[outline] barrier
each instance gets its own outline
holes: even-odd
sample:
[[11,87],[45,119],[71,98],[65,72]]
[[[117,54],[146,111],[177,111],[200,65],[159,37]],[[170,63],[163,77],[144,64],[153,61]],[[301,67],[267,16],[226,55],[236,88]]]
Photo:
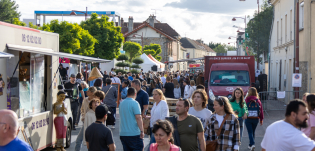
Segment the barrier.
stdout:
[[282,111],[286,110],[286,106],[291,100],[295,99],[295,93],[298,92],[298,97],[299,99],[301,95],[302,97],[302,92],[300,91],[266,91],[264,92],[259,92],[259,96],[262,104],[264,113],[266,113],[269,117],[268,111]]

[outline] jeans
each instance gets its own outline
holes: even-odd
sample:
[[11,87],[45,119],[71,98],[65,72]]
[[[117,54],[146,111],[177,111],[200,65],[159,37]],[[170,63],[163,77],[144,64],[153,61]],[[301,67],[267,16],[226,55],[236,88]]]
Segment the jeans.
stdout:
[[82,128],[81,128],[76,140],[75,151],[80,151],[81,149],[82,144],[83,140],[83,136],[84,126],[83,124]]
[[[116,120],[116,107],[111,107],[113,111],[113,114]],[[115,123],[114,124],[115,126]]]
[[242,117],[240,117],[238,118],[240,129],[240,143],[242,141],[242,137],[244,128],[244,121]]
[[74,123],[78,124],[80,119],[81,113],[81,107],[82,105],[83,99],[81,96],[79,99],[79,105],[77,115],[76,122]]
[[71,108],[73,119],[73,129],[75,129],[75,125],[77,114],[78,109],[79,105],[78,100],[74,100],[76,101],[71,102]]
[[140,135],[136,135],[138,136],[120,136],[120,139],[123,146],[123,150],[126,151],[143,151],[144,148],[143,139],[140,138]]
[[259,121],[258,117],[257,119],[247,119],[246,118],[245,123],[248,133],[249,139],[250,141],[249,146],[255,145],[255,131]]

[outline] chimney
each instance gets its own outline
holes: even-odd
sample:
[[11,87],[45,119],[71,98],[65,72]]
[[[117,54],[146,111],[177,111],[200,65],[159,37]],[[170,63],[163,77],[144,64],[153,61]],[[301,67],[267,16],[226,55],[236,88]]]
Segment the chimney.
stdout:
[[155,22],[154,16],[151,16],[150,14],[149,21],[149,25],[153,27],[154,27],[154,20]]
[[124,27],[124,21],[122,17],[121,20],[121,27]]
[[129,16],[128,25],[128,33],[132,31],[133,31],[133,17],[131,16]]

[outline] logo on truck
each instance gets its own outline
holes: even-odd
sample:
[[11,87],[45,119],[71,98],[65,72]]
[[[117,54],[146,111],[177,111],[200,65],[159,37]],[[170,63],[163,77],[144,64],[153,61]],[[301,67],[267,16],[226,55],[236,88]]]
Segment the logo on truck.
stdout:
[[235,91],[234,90],[234,88],[232,87],[228,87],[227,86],[226,91],[231,92]]

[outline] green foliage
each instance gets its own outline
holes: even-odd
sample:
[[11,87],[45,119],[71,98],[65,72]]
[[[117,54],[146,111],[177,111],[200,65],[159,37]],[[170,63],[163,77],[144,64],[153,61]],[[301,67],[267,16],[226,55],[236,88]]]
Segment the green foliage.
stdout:
[[27,26],[25,25],[27,24],[19,20],[19,18],[14,18],[12,24],[23,26]]
[[129,67],[131,65],[129,63],[123,62],[120,62],[116,63],[116,66],[121,67]]
[[110,60],[111,60],[118,57],[119,54],[120,56],[120,51],[121,45],[124,40],[123,34],[121,32],[121,27],[117,26],[117,27],[114,26],[114,22],[110,21],[108,16],[104,16],[102,15],[99,19],[97,13],[92,13],[91,18],[85,21],[81,22],[80,26],[81,25],[83,29],[88,30],[91,35],[96,39],[97,39],[98,43],[95,44],[95,54],[92,56]]
[[227,51],[224,46],[225,45],[219,45],[213,49],[215,52],[220,53],[226,53]]
[[[15,1],[9,0],[0,0],[0,21],[2,21],[15,24],[14,21],[16,21],[15,18],[19,18],[21,15],[21,13],[17,11],[19,6]],[[27,26],[25,25],[20,25],[23,26]]]
[[118,56],[117,60],[120,61],[124,61],[129,59],[129,58],[126,54],[122,54]]
[[131,70],[129,71],[133,74],[138,74],[139,72],[140,71],[133,69],[135,70]]
[[144,61],[142,58],[138,57],[138,58],[133,59],[133,63],[137,64],[141,64],[145,62]]
[[129,59],[129,60],[131,63],[133,59],[138,56],[141,55],[141,45],[139,43],[128,41],[126,41],[123,46],[125,51],[128,53],[130,58]]
[[210,48],[213,49],[219,46],[220,45],[222,44],[220,43],[210,42],[209,45]]
[[131,65],[130,68],[142,69],[141,68],[139,65],[135,64],[133,65]]
[[151,54],[152,56],[153,57],[159,61],[163,58],[161,56],[157,56],[161,54],[162,50],[160,45],[158,44],[153,44],[153,43],[149,45],[145,45],[143,50],[143,54],[144,53],[147,55]]
[[116,69],[115,72],[117,73],[121,72],[122,74],[126,74],[128,72],[126,70],[120,69]]
[[258,14],[254,14],[254,18],[247,24],[247,31],[250,37],[246,40],[245,44],[252,50],[255,55],[256,60],[258,60],[257,63],[260,63],[262,59],[261,60],[260,56],[265,53],[268,53],[269,47],[269,39],[272,22],[273,14],[273,6],[269,4],[267,0],[265,0],[263,5],[262,7],[262,11]]
[[76,23],[70,23],[66,21],[59,22],[58,20],[52,20],[49,24],[45,25],[46,29],[46,30],[50,30],[54,32],[59,34],[59,43],[60,51],[72,54],[77,54],[86,56],[90,56],[94,54],[94,46],[97,41],[92,35],[90,35],[88,31],[83,29]]

